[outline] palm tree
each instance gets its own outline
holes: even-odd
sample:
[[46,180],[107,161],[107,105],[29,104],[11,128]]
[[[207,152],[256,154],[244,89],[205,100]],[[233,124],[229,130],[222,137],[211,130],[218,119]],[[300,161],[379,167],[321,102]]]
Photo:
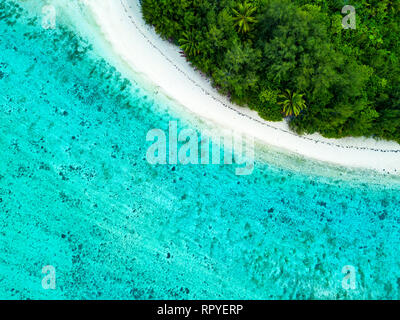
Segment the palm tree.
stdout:
[[250,24],[255,23],[258,21],[256,19],[253,15],[257,8],[255,7],[251,4],[246,1],[246,2],[243,3],[238,5],[238,10],[234,9],[232,9],[235,15],[234,20],[236,25],[241,33],[246,33],[250,31]]
[[291,93],[291,91],[287,89],[285,93],[278,96],[284,99],[281,103],[280,101],[279,104],[283,106],[283,113],[284,113],[286,117],[290,116],[294,116],[293,115],[297,117],[301,112],[303,110],[307,108],[306,104],[304,100],[304,95],[302,94],[295,93]]
[[197,47],[197,43],[196,41],[194,32],[183,32],[182,34],[183,36],[180,40],[179,38],[179,43],[182,49],[190,56],[196,56],[200,52],[198,48]]

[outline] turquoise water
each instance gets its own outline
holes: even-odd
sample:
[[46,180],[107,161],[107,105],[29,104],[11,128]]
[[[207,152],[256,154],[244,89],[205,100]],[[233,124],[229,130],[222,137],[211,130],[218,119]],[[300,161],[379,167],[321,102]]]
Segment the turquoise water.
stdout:
[[[154,128],[167,129],[169,120],[177,120],[180,128],[202,129],[204,124],[152,92],[138,81],[128,81],[96,51],[93,38],[83,29],[78,33],[67,18],[59,20],[56,30],[41,29],[39,13],[29,1],[24,3],[25,9],[17,9],[15,3],[7,0],[0,3],[0,227],[0,299],[210,299],[363,299],[400,299],[400,261],[398,249],[400,242],[400,179],[364,171],[353,171],[312,162],[260,146],[256,148],[257,159],[253,175],[236,177],[234,166],[166,165],[152,166],[146,162],[147,131]],[[53,265],[56,271],[56,290],[42,289],[42,266]],[[356,289],[342,289],[342,267],[350,264],[356,268]]]

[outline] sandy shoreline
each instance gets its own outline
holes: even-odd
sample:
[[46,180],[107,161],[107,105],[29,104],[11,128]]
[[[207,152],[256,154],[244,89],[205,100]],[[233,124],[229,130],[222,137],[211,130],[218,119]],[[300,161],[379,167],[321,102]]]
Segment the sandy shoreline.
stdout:
[[98,25],[115,52],[136,72],[141,74],[157,86],[169,97],[178,102],[194,113],[203,118],[226,128],[230,128],[247,135],[252,136],[264,143],[310,158],[345,166],[372,169],[389,173],[400,174],[400,145],[394,142],[379,141],[363,138],[325,139],[318,134],[299,136],[289,130],[285,122],[276,123],[264,121],[253,111],[233,105],[225,97],[221,96],[201,74],[193,69],[179,53],[179,48],[159,38],[157,34],[142,21],[139,0],[83,0],[89,7]]

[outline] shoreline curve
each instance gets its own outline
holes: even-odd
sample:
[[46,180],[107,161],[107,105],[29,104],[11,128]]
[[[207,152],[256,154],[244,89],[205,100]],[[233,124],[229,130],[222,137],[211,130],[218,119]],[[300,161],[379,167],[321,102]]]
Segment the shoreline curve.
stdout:
[[151,82],[162,90],[165,95],[182,104],[185,108],[203,118],[223,126],[253,137],[265,144],[274,146],[305,157],[342,166],[375,170],[386,173],[395,174],[400,174],[400,145],[395,142],[387,141],[380,141],[370,138],[357,138],[327,139],[318,134],[304,135],[299,135],[289,129],[286,122],[269,122],[261,118],[255,111],[234,105],[212,87],[210,81],[192,67],[181,54],[180,49],[169,42],[160,38],[150,26],[146,25],[142,17],[139,0],[86,0],[85,3],[89,8],[96,22],[114,51],[135,71],[146,76]]

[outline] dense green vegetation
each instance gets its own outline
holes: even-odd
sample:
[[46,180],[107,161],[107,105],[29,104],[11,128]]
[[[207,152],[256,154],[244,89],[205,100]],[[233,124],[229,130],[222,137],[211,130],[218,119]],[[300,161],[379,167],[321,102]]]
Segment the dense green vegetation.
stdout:
[[[232,101],[256,110],[267,120],[278,121],[289,115],[291,127],[299,133],[319,132],[328,137],[361,136],[372,136],[400,141],[400,0],[330,0],[179,0],[142,0],[143,15],[147,23],[154,25],[159,34],[181,46],[191,63],[211,77],[216,88],[230,97]],[[343,29],[341,8],[348,3],[356,7],[357,29]]]

